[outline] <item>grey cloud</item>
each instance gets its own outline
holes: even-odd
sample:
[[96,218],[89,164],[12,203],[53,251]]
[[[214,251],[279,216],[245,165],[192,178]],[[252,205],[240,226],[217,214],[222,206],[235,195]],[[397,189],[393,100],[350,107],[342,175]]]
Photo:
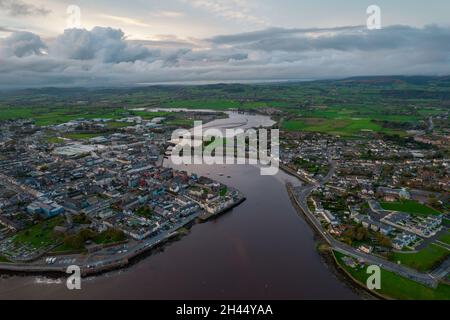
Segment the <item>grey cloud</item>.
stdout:
[[66,30],[64,34],[47,44],[48,54],[40,55],[46,44],[33,34],[15,34],[0,43],[0,87],[55,86],[116,86],[146,83],[201,81],[288,80],[338,78],[353,76],[401,74],[408,75],[450,75],[450,27],[430,26],[422,28],[414,28],[406,26],[393,26],[380,30],[369,31],[362,27],[348,27],[324,29],[269,29],[258,32],[216,37],[211,39],[187,41],[176,39],[157,41],[128,41],[121,30],[97,27],[92,30]]
[[5,39],[0,42],[1,45],[0,52],[2,55],[9,56],[23,57],[31,55],[39,55],[43,54],[43,51],[47,48],[46,44],[42,41],[40,37],[30,32],[15,32],[9,37]]
[[449,50],[450,46],[450,29],[436,26],[427,26],[421,29],[404,26],[393,26],[378,30],[368,30],[362,27],[346,27],[331,29],[268,29],[264,31],[212,38],[210,41],[217,45],[233,45],[239,48],[252,50],[297,52],[332,49],[342,51],[348,51],[357,50],[370,51],[403,48],[414,48],[418,46],[426,46],[444,50]]
[[276,38],[280,37],[284,38],[288,36],[297,35],[301,35],[309,33],[320,33],[333,32],[344,31],[361,30],[364,26],[343,26],[345,27],[327,28],[308,28],[303,29],[297,28],[293,29],[275,28],[270,28],[258,31],[229,35],[220,35],[212,38],[208,40],[216,44],[233,44],[246,43],[259,40]]
[[15,31],[11,29],[3,26],[0,26],[0,32],[6,32],[10,33]]
[[53,45],[52,50],[59,56],[70,59],[79,60],[88,60],[95,59],[105,63],[116,63],[140,60],[144,60],[152,56],[150,50],[140,45],[131,44],[125,40],[124,33],[120,30],[110,28],[96,27],[91,31],[80,29],[68,29],[64,31],[64,34],[58,37]]
[[42,15],[48,15],[51,11],[43,7],[38,7],[32,4],[30,4],[20,0],[0,0],[0,9],[4,10],[11,16],[19,16]]

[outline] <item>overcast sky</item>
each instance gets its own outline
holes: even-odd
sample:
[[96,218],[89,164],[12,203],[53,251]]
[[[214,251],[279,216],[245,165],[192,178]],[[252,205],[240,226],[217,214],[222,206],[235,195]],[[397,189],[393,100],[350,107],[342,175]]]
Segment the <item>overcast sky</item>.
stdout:
[[[56,0],[0,0],[0,87],[81,86],[123,86],[167,82],[205,82],[321,79],[365,75],[403,74],[408,75],[450,75],[450,0],[382,0],[376,1],[354,0],[339,1],[323,0],[127,0],[66,1]],[[382,30],[368,30],[366,8],[374,3],[381,8]],[[71,4],[79,6],[81,12],[79,29],[67,29],[68,18],[67,9]]]

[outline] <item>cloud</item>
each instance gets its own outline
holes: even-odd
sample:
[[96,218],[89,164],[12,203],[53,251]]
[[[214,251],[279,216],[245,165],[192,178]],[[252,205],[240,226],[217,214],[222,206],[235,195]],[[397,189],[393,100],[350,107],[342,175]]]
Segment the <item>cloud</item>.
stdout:
[[450,45],[448,41],[450,38],[450,29],[431,25],[421,29],[405,26],[393,26],[379,30],[368,30],[363,27],[346,27],[331,29],[287,29],[273,28],[261,31],[225,36],[220,36],[210,39],[213,44],[225,46],[226,45],[249,50],[296,52],[327,50],[348,51],[358,50],[365,51],[371,51],[390,50],[410,48],[417,48],[425,46],[430,49],[444,51],[448,52]]
[[15,32],[9,37],[1,41],[0,53],[5,56],[12,56],[21,58],[26,56],[35,55],[42,55],[47,48],[46,44],[42,41],[40,37],[30,32]]
[[254,6],[249,0],[213,0],[215,1],[207,0],[181,0],[184,2],[196,8],[202,9],[216,15],[220,16],[229,20],[233,20],[243,22],[260,25],[267,25],[267,22],[263,18],[256,16],[252,14]]
[[140,20],[134,19],[131,18],[118,16],[101,14],[99,17],[111,20],[125,24],[142,27],[151,27],[151,25],[147,24],[147,23]]
[[51,47],[51,51],[55,56],[67,59],[80,60],[95,60],[99,63],[114,63],[127,62],[139,60],[144,60],[149,58],[153,55],[146,47],[139,45],[135,45],[125,40],[124,34],[121,30],[117,29],[99,27],[95,27],[90,31],[83,29],[66,29],[63,34],[57,38]]
[[51,11],[46,8],[42,7],[38,7],[34,5],[25,2],[21,0],[0,0],[0,9],[4,10],[11,16],[23,16],[40,15],[44,16],[49,14]]
[[151,15],[155,17],[162,18],[177,18],[182,17],[185,15],[184,13],[179,11],[174,11],[162,10],[160,11],[152,12]]
[[233,44],[246,43],[258,40],[267,39],[280,38],[284,38],[293,36],[298,35],[303,35],[318,36],[322,34],[334,34],[339,32],[352,31],[360,31],[365,27],[361,26],[343,26],[345,27],[327,28],[290,29],[278,28],[268,28],[263,30],[227,35],[221,35],[214,37],[208,40],[217,44]]
[[16,32],[0,42],[0,87],[59,86],[130,86],[143,83],[202,81],[291,80],[337,78],[368,75],[450,75],[450,27],[432,25],[421,28],[402,26],[393,26],[380,30],[370,31],[363,27],[356,26],[322,29],[290,29],[272,28],[254,32],[222,36],[200,40],[181,40],[172,36],[161,36],[159,40],[145,41],[127,40],[122,31],[117,29],[97,27],[91,30],[77,29],[67,30],[54,40],[45,43],[36,34]]
[[0,26],[0,32],[3,32],[10,33],[15,31],[11,29],[3,26]]

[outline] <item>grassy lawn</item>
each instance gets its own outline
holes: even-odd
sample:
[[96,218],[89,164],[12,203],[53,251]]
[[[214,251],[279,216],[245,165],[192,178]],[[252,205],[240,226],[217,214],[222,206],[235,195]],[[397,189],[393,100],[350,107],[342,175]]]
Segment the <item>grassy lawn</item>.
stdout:
[[54,227],[60,225],[64,222],[64,217],[55,217],[55,218],[45,221],[20,232],[14,236],[14,240],[16,244],[23,245],[30,245],[36,248],[46,247],[49,245],[56,243],[61,239],[56,236],[53,231]]
[[88,140],[92,138],[98,137],[104,135],[100,133],[95,134],[93,133],[69,133],[64,135],[65,138],[75,140]]
[[163,122],[167,125],[184,127],[188,127],[190,128],[194,126],[194,120],[184,119],[178,119],[174,120],[170,120],[165,122]]
[[223,187],[220,191],[220,196],[222,197],[226,196],[228,192],[228,188],[227,187]]
[[419,216],[440,215],[440,212],[432,208],[412,200],[402,200],[404,201],[392,202],[384,202],[380,203],[383,209],[387,210],[403,212],[409,213],[413,215]]
[[97,244],[108,244],[121,242],[127,239],[123,232],[117,230],[109,229],[99,234],[95,237],[94,242]]
[[50,137],[45,140],[49,143],[51,143],[55,144],[62,143],[64,140],[62,138],[56,137]]
[[149,219],[153,217],[154,216],[154,212],[153,211],[150,207],[146,206],[142,206],[144,207],[141,207],[136,210],[136,214],[141,217]]
[[107,124],[107,128],[110,129],[116,129],[128,127],[132,125],[132,124],[125,122],[108,122]]
[[406,253],[394,253],[391,259],[394,263],[400,261],[402,264],[423,272],[430,271],[436,267],[446,259],[450,255],[450,251],[437,245],[431,244],[431,245],[417,253],[408,254]]
[[77,252],[82,252],[85,250],[83,249],[78,249],[74,248],[67,244],[64,243],[60,245],[53,250],[52,251],[52,252],[57,253]]
[[170,116],[172,113],[170,112],[160,112],[142,111],[132,111],[133,115],[138,116],[146,120],[151,120],[155,118],[164,117]]
[[[411,280],[402,277],[394,273],[382,269],[381,278],[381,290],[377,291],[378,293],[395,299],[404,300],[450,300],[450,286],[444,284],[440,284],[437,289],[429,288]],[[334,252],[335,256],[342,267],[353,276],[356,280],[365,285],[369,276],[366,272],[366,268],[357,268],[353,269],[345,265],[341,259],[345,256],[337,252]]]
[[399,134],[402,132],[397,132],[385,128],[371,121],[371,119],[347,118],[338,118],[340,117],[333,118],[322,117],[318,118],[305,118],[283,122],[284,129],[288,131],[296,131],[317,132],[345,136],[353,136],[365,131],[378,132],[383,132],[392,134],[396,133]]
[[448,232],[438,240],[448,245],[450,245],[450,232]]

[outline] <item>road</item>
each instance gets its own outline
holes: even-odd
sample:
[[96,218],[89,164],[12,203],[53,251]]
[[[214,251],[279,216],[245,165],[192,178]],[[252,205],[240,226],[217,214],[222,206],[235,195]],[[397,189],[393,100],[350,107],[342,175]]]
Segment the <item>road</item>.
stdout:
[[329,182],[334,175],[335,169],[335,163],[331,163],[331,169],[327,176],[317,185],[308,185],[298,190],[293,189],[292,186],[288,186],[297,205],[316,229],[316,231],[320,233],[326,242],[330,245],[332,249],[343,254],[362,260],[369,264],[377,265],[388,271],[391,271],[404,277],[434,288],[437,287],[439,280],[446,276],[448,272],[450,264],[450,259],[445,262],[441,267],[431,274],[425,274],[406,267],[402,265],[399,265],[374,255],[366,254],[350,246],[338,241],[325,230],[320,222],[310,210],[307,204],[307,200],[313,191]]

